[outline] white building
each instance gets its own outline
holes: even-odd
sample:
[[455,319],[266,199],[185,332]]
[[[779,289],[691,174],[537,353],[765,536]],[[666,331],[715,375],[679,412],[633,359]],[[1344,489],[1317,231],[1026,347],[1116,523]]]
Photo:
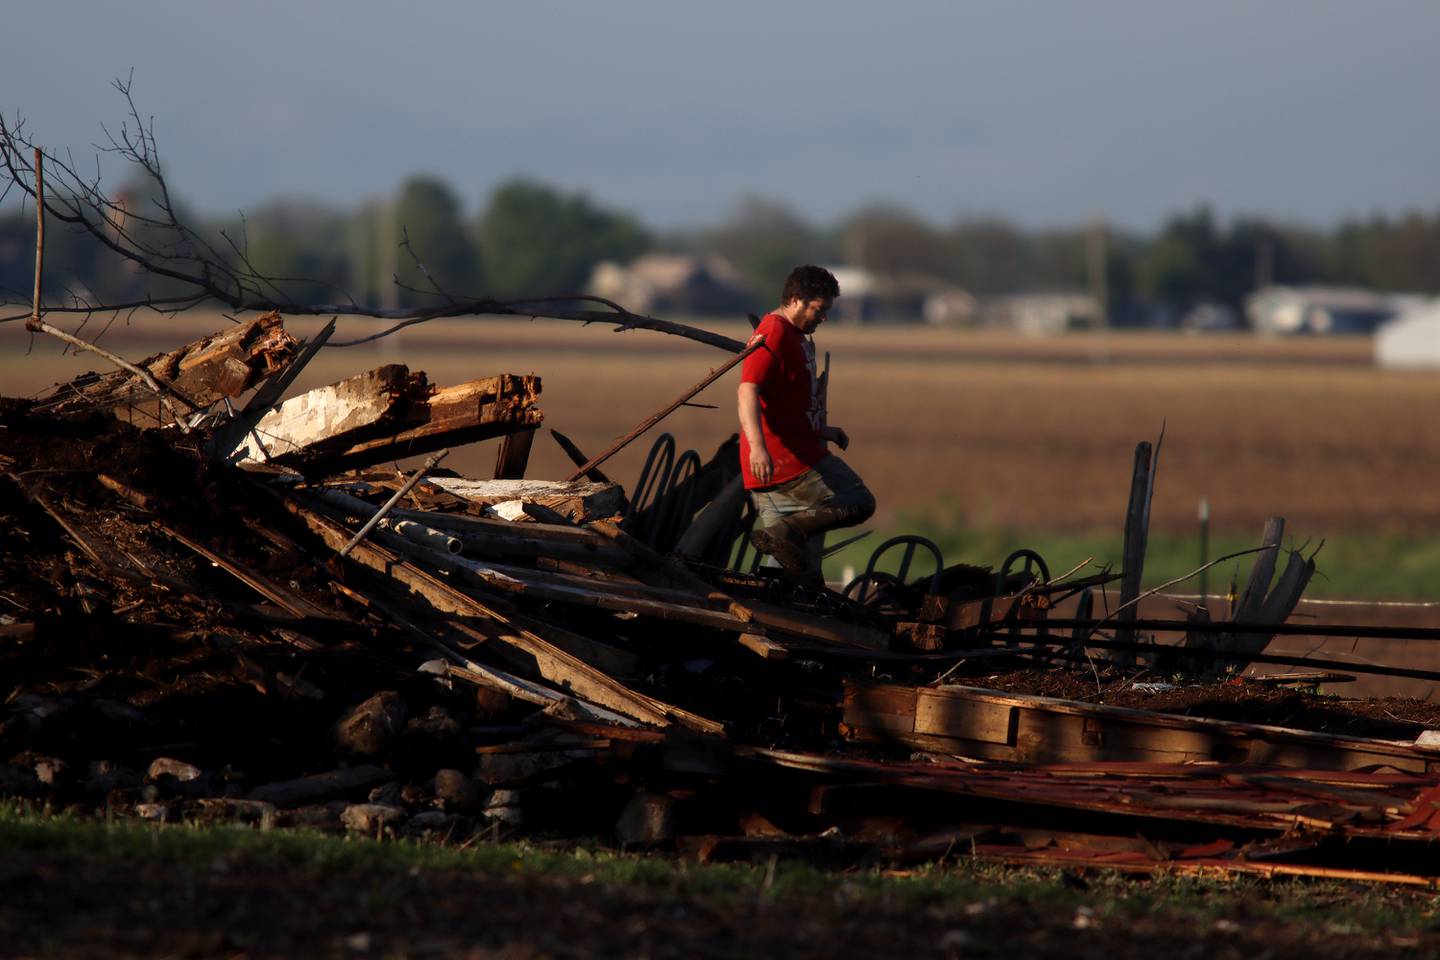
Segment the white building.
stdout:
[[1424,305],[1408,311],[1384,325],[1377,331],[1374,341],[1374,354],[1377,367],[1403,369],[1440,368],[1440,300],[1431,300]]
[[1380,325],[1396,316],[1397,310],[1392,297],[1364,289],[1315,286],[1269,286],[1258,291],[1246,298],[1245,309],[1254,332],[1276,335],[1322,334],[1372,334]]

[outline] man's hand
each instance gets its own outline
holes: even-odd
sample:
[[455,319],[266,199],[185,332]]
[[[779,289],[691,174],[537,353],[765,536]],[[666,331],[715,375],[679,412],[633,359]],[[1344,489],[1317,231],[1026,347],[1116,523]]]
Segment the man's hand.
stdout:
[[763,444],[752,446],[749,459],[752,476],[762,485],[769,485],[773,474],[773,464],[770,456]]
[[823,431],[823,439],[829,442],[833,442],[843,451],[848,450],[849,440],[848,434],[843,428],[827,426]]

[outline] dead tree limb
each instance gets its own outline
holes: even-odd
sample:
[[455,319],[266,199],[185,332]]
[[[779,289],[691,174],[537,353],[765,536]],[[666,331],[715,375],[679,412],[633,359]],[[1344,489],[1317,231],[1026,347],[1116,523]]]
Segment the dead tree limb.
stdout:
[[42,151],[37,147],[34,152],[35,188],[38,200],[36,204],[36,239],[31,320],[27,326],[33,331],[39,327],[41,316],[42,287],[44,260],[45,234],[43,160]]
[[[45,312],[84,315],[115,310],[147,308],[169,313],[210,301],[238,311],[278,311],[287,315],[339,315],[397,320],[392,327],[370,336],[327,344],[331,347],[350,346],[385,337],[407,326],[439,318],[487,315],[542,317],[614,325],[617,333],[640,328],[684,337],[737,354],[745,348],[743,342],[691,326],[632,313],[613,301],[582,295],[503,300],[436,290],[445,303],[398,309],[368,308],[348,298],[341,302],[304,302],[288,297],[280,285],[289,282],[330,286],[310,279],[276,277],[265,274],[250,261],[246,245],[221,232],[228,254],[180,219],[170,195],[152,125],[141,119],[128,79],[113,84],[125,100],[128,115],[116,134],[105,129],[108,145],[98,148],[137,168],[155,193],[143,210],[102,189],[99,173],[83,175],[72,161],[45,150],[25,131],[23,120],[12,124],[0,116],[0,176],[35,200],[48,216],[83,232],[151,278],[177,282],[185,288],[177,294],[143,298],[122,304],[74,295],[74,304],[44,307]],[[27,303],[25,312],[0,316],[0,323],[35,318],[36,305]],[[42,163],[52,174],[57,189],[46,192],[40,182]],[[0,299],[0,307],[20,303]],[[35,161],[27,160],[26,151],[34,151]]]

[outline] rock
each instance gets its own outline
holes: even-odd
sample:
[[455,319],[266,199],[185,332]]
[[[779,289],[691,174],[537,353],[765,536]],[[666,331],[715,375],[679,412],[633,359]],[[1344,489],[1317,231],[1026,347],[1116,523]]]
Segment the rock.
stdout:
[[400,784],[394,780],[371,790],[368,795],[368,800],[372,803],[391,805],[400,805],[402,801],[402,789]]
[[[164,794],[188,797],[213,796],[220,792],[214,776],[191,764],[171,758],[162,757],[153,761],[147,771],[146,778],[148,784]],[[147,790],[147,799],[154,799],[155,791]]]
[[145,778],[147,782],[159,782],[166,776],[180,782],[187,782],[196,780],[201,776],[202,770],[194,765],[171,758],[161,757],[155,759],[149,766]]
[[407,835],[438,834],[450,833],[463,818],[455,814],[448,814],[442,811],[433,810],[420,813],[410,818],[404,825],[402,832]]
[[383,691],[371,697],[352,710],[335,725],[334,740],[341,749],[356,755],[372,757],[382,754],[391,746],[405,726],[406,706],[400,694],[395,691]]
[[91,707],[106,720],[117,723],[130,724],[143,724],[147,722],[145,716],[138,710],[120,701],[103,699],[92,702]]
[[433,795],[428,787],[415,784],[405,784],[401,790],[401,799],[403,803],[412,806],[428,805],[433,798]]
[[621,815],[616,825],[616,837],[622,845],[643,844],[652,844],[673,839],[675,826],[674,802],[666,797],[639,791],[634,796]]
[[261,785],[250,791],[249,798],[273,803],[281,807],[292,807],[358,795],[392,779],[392,775],[383,768],[372,765],[330,771],[290,780]]
[[517,827],[523,823],[522,796],[518,790],[494,790],[490,795],[485,804],[482,814],[486,819],[499,822],[508,826]]
[[407,736],[418,736],[436,739],[445,739],[457,736],[460,732],[460,725],[442,706],[432,706],[419,716],[411,719],[405,725],[404,731]]
[[273,804],[261,801],[226,798],[207,798],[198,801],[202,819],[208,822],[230,822],[250,824],[257,824],[267,829],[275,825],[277,812]]
[[435,797],[445,810],[468,812],[475,810],[481,798],[481,791],[477,784],[462,772],[452,769],[437,770],[434,780],[434,791]]
[[116,789],[131,790],[138,788],[142,782],[142,775],[137,771],[108,760],[99,760],[89,763],[87,780],[85,786],[86,791],[95,794],[107,794]]
[[141,803],[136,805],[134,809],[135,815],[141,819],[158,822],[164,822],[170,820],[171,810],[168,805],[161,803]]
[[547,751],[545,752],[494,754],[482,754],[478,759],[476,777],[479,781],[492,786],[523,783],[530,781],[545,773],[568,765],[580,759],[592,759],[595,751]]
[[376,834],[382,831],[397,828],[406,818],[406,811],[402,807],[383,804],[367,804],[351,804],[343,810],[340,818],[345,827],[352,832],[367,834]]
[[33,769],[38,782],[43,785],[54,787],[69,779],[69,765],[62,760],[51,757],[41,757],[35,761]]

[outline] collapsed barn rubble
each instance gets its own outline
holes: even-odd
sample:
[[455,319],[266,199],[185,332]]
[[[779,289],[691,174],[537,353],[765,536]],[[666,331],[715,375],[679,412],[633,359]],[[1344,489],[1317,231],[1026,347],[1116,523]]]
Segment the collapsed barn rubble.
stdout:
[[[529,449],[543,422],[541,378],[504,373],[444,387],[397,363],[281,399],[332,328],[300,344],[273,313],[140,363],[148,378],[127,370],[78,378],[38,400],[0,400],[0,658],[7,681],[0,730],[0,792],[161,820],[217,819],[454,839],[480,833],[595,836],[712,859],[803,855],[830,862],[906,862],[961,857],[1131,870],[1315,875],[1426,884],[1440,882],[1440,742],[1427,732],[1440,710],[1396,703],[1367,716],[1294,689],[1360,669],[1440,679],[1412,668],[1266,655],[1314,571],[1314,558],[1281,551],[1282,523],[1267,526],[1249,584],[1223,620],[1142,618],[1141,568],[1158,447],[1138,446],[1120,571],[1052,576],[1040,555],[1022,549],[993,568],[945,564],[933,543],[911,536],[880,544],[869,568],[839,589],[791,581],[745,549],[745,512],[733,442],[706,459],[663,438],[628,493],[564,435],[555,435],[578,466],[572,480],[525,478]],[[1148,709],[1140,665],[1154,675],[1232,676],[1171,710]],[[464,478],[442,467],[448,447],[497,439],[494,477]],[[1307,728],[1244,720],[1278,701]],[[1039,678],[1060,676],[1097,699],[1041,694]],[[1241,680],[1238,667],[1287,662],[1303,671]],[[431,458],[407,475],[380,465],[427,453]]]

